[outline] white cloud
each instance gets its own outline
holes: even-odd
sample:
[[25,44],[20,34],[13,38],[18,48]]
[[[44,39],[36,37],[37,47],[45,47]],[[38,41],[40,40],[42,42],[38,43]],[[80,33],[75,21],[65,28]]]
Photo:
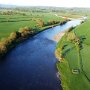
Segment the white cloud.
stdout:
[[57,6],[62,7],[90,7],[89,3],[90,5],[90,0],[0,0],[0,4],[9,4],[20,5],[24,5],[28,6],[26,5],[33,6],[56,6],[59,7]]

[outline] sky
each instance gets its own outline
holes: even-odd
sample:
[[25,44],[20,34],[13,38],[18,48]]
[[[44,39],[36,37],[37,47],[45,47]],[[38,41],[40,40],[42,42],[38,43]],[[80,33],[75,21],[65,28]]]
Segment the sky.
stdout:
[[14,5],[27,6],[50,6],[63,7],[90,7],[90,0],[0,0],[0,4],[7,4]]

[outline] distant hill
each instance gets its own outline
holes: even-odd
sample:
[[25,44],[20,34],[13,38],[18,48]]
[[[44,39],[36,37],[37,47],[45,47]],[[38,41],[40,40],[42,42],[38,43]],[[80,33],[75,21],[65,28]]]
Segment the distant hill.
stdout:
[[0,4],[0,8],[13,8],[18,7],[16,5],[12,5],[6,4]]

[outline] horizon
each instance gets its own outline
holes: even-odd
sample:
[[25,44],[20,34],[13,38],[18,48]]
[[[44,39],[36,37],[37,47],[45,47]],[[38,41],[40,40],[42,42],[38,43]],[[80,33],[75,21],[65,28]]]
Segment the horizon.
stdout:
[[53,7],[58,8],[84,8],[89,9],[90,7],[64,7],[60,6],[62,7],[56,6],[46,6],[34,5],[36,6],[28,5],[22,5],[10,4],[0,4],[1,5],[11,6],[22,7],[50,7],[55,8]]
[[[76,1],[72,0],[68,0],[68,2],[65,1],[67,0],[51,0],[47,1],[49,0],[44,1],[40,0],[36,1],[37,0],[22,0],[24,1],[20,0],[14,2],[10,0],[2,0],[4,1],[0,1],[0,4],[10,5],[23,6],[42,6],[55,7],[60,7],[73,8],[90,8],[89,4],[90,2],[89,0],[84,0],[86,1],[82,0],[83,1],[80,0]],[[22,2],[22,3],[21,4],[21,2]]]

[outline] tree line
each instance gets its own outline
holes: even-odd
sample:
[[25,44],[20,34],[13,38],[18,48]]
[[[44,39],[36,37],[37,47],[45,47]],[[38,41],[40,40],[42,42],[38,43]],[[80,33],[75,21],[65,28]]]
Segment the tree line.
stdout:
[[20,28],[19,31],[13,32],[10,34],[8,38],[4,38],[6,39],[0,41],[0,58],[4,56],[9,50],[17,45],[17,44],[31,36],[35,33],[35,30],[31,29],[33,28],[23,27],[25,28]]

